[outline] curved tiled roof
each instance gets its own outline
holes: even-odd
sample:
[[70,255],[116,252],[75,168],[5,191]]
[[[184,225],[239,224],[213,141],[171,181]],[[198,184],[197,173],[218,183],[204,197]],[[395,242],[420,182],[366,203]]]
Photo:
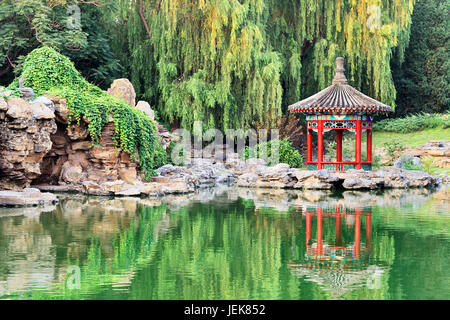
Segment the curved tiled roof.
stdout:
[[392,112],[392,108],[374,99],[369,97],[347,84],[347,80],[344,74],[343,62],[344,58],[337,58],[336,61],[337,65],[335,78],[332,85],[312,96],[289,106],[289,111],[294,112],[314,113],[318,112],[335,113],[342,114],[361,113]]

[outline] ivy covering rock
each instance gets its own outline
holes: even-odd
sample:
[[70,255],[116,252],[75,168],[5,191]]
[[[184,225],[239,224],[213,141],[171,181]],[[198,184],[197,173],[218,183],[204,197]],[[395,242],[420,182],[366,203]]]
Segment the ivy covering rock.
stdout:
[[160,154],[161,147],[156,137],[156,123],[142,111],[131,107],[125,101],[109,95],[96,86],[87,82],[75,68],[73,64],[68,58],[49,47],[45,46],[34,50],[27,56],[23,64],[22,74],[8,88],[13,92],[17,92],[20,77],[25,79],[24,86],[31,87],[37,96],[44,94],[60,97],[66,99],[68,111],[68,125],[75,123],[79,126],[81,120],[87,123],[89,133],[93,146],[99,143],[103,127],[107,124],[111,114],[115,126],[114,143],[116,147],[120,148],[127,153],[134,159],[137,155],[141,169],[147,179],[156,174],[155,171],[156,165],[161,165],[161,159],[156,159]]

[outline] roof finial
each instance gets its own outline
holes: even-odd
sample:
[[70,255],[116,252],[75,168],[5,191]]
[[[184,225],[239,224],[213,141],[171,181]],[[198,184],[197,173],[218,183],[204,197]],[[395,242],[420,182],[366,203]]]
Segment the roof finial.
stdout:
[[334,85],[338,85],[347,84],[347,80],[344,73],[345,69],[344,68],[344,59],[343,57],[339,57],[337,58],[336,59],[336,67],[335,71],[336,73],[332,83]]

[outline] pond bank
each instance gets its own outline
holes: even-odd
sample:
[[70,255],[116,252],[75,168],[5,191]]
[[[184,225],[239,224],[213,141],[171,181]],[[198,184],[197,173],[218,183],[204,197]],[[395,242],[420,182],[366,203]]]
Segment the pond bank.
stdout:
[[21,192],[13,191],[0,191],[0,205],[22,206],[54,204],[57,199],[53,192],[76,192],[90,195],[107,196],[127,196],[160,197],[165,195],[194,193],[196,190],[223,184],[240,187],[270,189],[272,193],[277,189],[300,190],[365,190],[388,189],[433,188],[449,182],[424,172],[391,168],[385,168],[374,171],[350,170],[343,172],[334,172],[326,170],[310,171],[291,168],[286,164],[279,164],[272,167],[266,166],[263,159],[250,159],[245,161],[235,157],[230,159],[225,163],[215,163],[207,159],[191,159],[183,166],[165,165],[157,170],[158,175],[150,182],[139,182],[132,184],[119,180],[97,183],[93,181],[85,181],[81,184],[59,185],[36,185]]

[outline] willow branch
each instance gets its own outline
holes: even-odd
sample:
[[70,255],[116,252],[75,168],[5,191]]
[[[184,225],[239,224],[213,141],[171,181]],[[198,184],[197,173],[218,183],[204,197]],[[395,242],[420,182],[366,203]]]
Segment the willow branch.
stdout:
[[152,35],[149,27],[144,15],[143,2],[142,0],[139,3],[139,12],[141,19],[143,22],[147,33],[149,37],[149,39],[152,39]]

